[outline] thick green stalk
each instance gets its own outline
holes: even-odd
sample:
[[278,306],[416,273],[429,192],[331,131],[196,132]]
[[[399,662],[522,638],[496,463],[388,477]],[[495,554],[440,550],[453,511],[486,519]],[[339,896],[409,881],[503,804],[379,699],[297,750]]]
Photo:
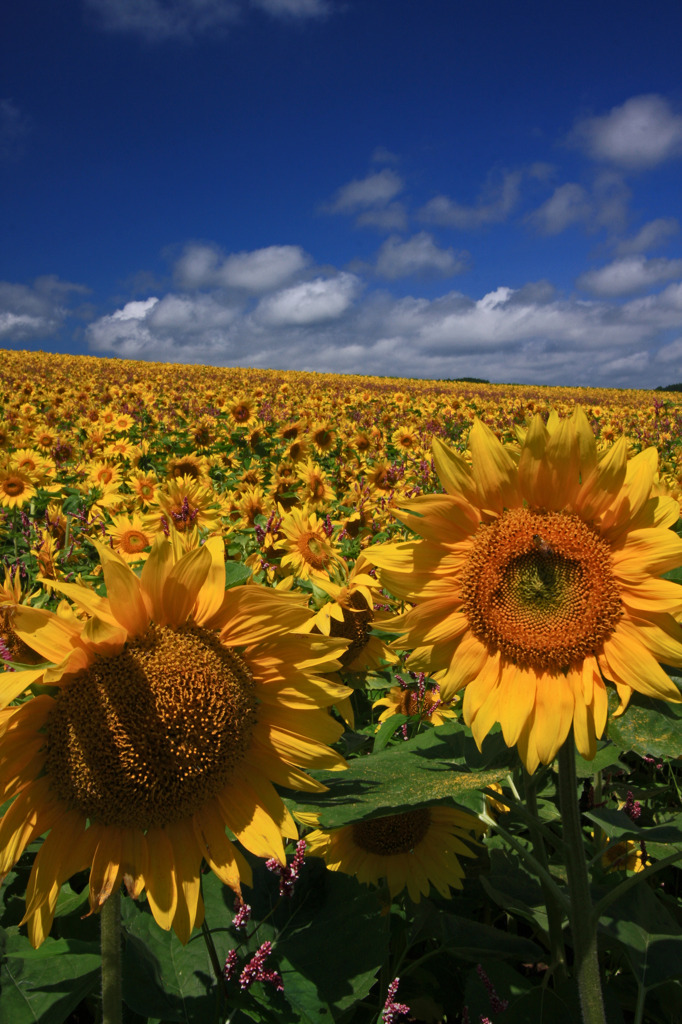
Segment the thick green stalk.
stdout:
[[100,912],[102,999],[102,1024],[122,1024],[122,966],[120,889],[110,895],[103,905]]
[[597,945],[597,920],[593,911],[577,794],[574,739],[572,731],[559,751],[558,758],[559,771],[558,794],[563,827],[570,906],[570,919],[575,961],[574,971],[578,985],[582,1014],[583,1024],[606,1024],[603,1002]]

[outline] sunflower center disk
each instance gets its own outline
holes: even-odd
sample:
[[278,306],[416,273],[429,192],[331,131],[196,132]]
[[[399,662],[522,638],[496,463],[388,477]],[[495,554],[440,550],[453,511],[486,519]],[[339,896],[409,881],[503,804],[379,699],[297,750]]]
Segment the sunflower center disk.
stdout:
[[369,853],[383,856],[408,853],[415,848],[427,834],[430,824],[430,813],[428,808],[419,808],[411,811],[360,822],[353,823],[353,837],[355,844]]
[[94,821],[107,825],[145,829],[167,825],[192,815],[223,788],[248,748],[255,723],[257,703],[253,678],[242,658],[210,632],[190,625],[173,629],[151,625],[144,636],[131,639],[117,656],[99,658],[59,692],[47,726],[47,772],[59,797]]
[[499,650],[505,658],[525,668],[554,671],[567,669],[600,650],[603,643],[613,632],[622,613],[618,584],[613,575],[610,551],[607,544],[577,515],[566,512],[547,512],[516,509],[504,513],[496,522],[479,527],[462,581],[465,609],[473,633],[492,652]]

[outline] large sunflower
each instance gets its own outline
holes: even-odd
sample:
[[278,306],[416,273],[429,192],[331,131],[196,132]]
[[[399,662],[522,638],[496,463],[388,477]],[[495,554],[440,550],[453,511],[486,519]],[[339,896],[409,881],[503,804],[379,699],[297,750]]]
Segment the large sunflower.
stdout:
[[[53,665],[3,675],[0,723],[0,802],[16,797],[0,821],[0,876],[12,868],[29,842],[50,830],[36,857],[27,888],[25,917],[33,945],[38,946],[49,931],[60,886],[74,873],[90,867],[90,906],[95,913],[123,880],[134,898],[144,889],[156,921],[186,942],[194,926],[201,923],[200,869],[203,858],[223,882],[237,891],[251,880],[247,861],[226,835],[226,826],[252,854],[285,862],[282,836],[297,837],[296,827],[272,783],[295,789],[321,789],[301,768],[339,768],[345,763],[329,746],[343,731],[325,709],[351,692],[319,675],[337,668],[346,641],[298,633],[309,614],[299,597],[253,585],[226,590],[223,540],[212,538],[178,558],[170,541],[157,540],[139,579],[117,553],[99,544],[107,598],[76,584],[51,583],[90,616],[85,622],[28,607],[15,611],[16,634]],[[55,688],[16,706],[7,706],[35,682]]]
[[369,548],[366,557],[379,567],[382,584],[413,607],[393,621],[392,628],[403,633],[399,645],[411,651],[407,666],[433,674],[446,701],[464,687],[463,715],[479,745],[497,720],[508,745],[516,744],[529,772],[552,760],[573,726],[577,748],[584,757],[592,758],[607,719],[606,679],[616,684],[623,711],[633,691],[676,702],[682,695],[658,662],[682,666],[682,630],[672,616],[682,609],[682,587],[659,576],[682,562],[682,539],[669,528],[678,520],[679,506],[673,499],[655,494],[656,451],[649,448],[628,461],[623,438],[598,457],[594,436],[581,408],[569,420],[552,413],[546,426],[537,414],[518,449],[505,448],[481,421],[474,422],[469,439],[472,464],[437,440],[433,443],[435,464],[446,494],[425,495],[403,503],[401,518],[421,539]]

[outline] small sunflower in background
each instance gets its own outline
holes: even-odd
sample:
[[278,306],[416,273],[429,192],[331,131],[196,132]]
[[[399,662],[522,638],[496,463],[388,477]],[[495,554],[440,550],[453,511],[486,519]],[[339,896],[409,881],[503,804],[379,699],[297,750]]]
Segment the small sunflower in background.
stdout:
[[682,667],[682,629],[673,616],[682,610],[682,587],[660,576],[682,563],[682,538],[670,529],[681,514],[677,501],[657,493],[657,452],[650,447],[628,461],[626,440],[622,438],[599,456],[595,439],[584,412],[577,406],[570,419],[551,414],[547,424],[536,414],[516,451],[503,445],[479,419],[468,436],[471,463],[436,438],[433,448],[436,469],[446,493],[425,495],[404,502],[397,515],[420,539],[371,547],[366,553],[387,590],[414,607],[394,619],[391,628],[403,634],[395,646],[408,650],[407,668],[426,672],[438,682],[444,701],[464,689],[463,716],[479,746],[496,721],[500,723],[506,744],[517,747],[529,773],[553,760],[572,728],[578,750],[587,759],[593,758],[608,717],[607,681],[615,684],[624,711],[633,691],[679,703],[681,693],[659,663]]
[[37,493],[36,486],[28,474],[15,468],[11,464],[0,469],[0,506],[11,509],[21,507],[29,502]]
[[157,519],[152,516],[142,516],[136,512],[129,514],[112,515],[110,523],[105,526],[105,536],[110,539],[111,547],[128,563],[146,560],[149,553],[146,549],[151,548],[156,538],[163,535],[163,531]]
[[332,534],[326,522],[307,506],[301,508],[293,508],[290,512],[283,514],[279,529],[282,539],[275,549],[285,552],[281,560],[281,567],[291,572],[300,579],[326,580],[345,564],[332,539]]
[[349,646],[340,659],[343,669],[358,672],[379,668],[386,664],[395,664],[399,659],[380,636],[372,632],[372,627],[376,625],[380,629],[383,623],[390,621],[390,616],[376,609],[375,605],[385,603],[378,580],[370,574],[372,567],[361,552],[345,583],[338,583],[328,578],[315,578],[315,585],[328,597],[307,625],[309,629],[327,636],[344,637],[350,641]]
[[427,686],[424,673],[420,673],[416,680],[410,682],[402,681],[400,685],[391,688],[387,695],[373,703],[372,708],[384,707],[386,709],[379,715],[377,731],[381,723],[398,714],[413,717],[418,717],[420,722],[427,722],[434,726],[442,725],[446,721],[456,716],[453,704],[459,699],[457,695],[449,702],[442,701],[438,684]]
[[[334,829],[316,829],[306,836],[307,853],[323,858],[328,869],[356,876],[361,883],[378,885],[385,879],[392,899],[406,889],[414,903],[429,894],[432,885],[445,898],[449,898],[451,889],[462,889],[465,872],[459,858],[475,858],[478,839],[486,829],[475,815],[441,804],[413,808],[397,813],[356,822]],[[311,817],[296,813],[303,822]]]
[[305,465],[297,469],[297,476],[302,486],[300,497],[302,501],[311,506],[316,507],[335,502],[335,493],[328,480],[327,475],[324,470],[309,458]]
[[[310,768],[339,769],[346,764],[330,747],[343,731],[326,710],[351,692],[324,676],[338,666],[346,642],[299,632],[309,615],[303,597],[252,584],[226,590],[224,541],[214,537],[180,557],[171,542],[158,540],[138,578],[119,555],[98,543],[107,597],[79,584],[51,584],[88,615],[86,620],[25,606],[15,609],[12,626],[20,640],[53,665],[3,674],[0,692],[0,768],[5,800],[13,800],[0,819],[0,875],[9,872],[33,839],[48,833],[35,858],[27,887],[25,922],[34,947],[49,934],[61,885],[79,871],[90,869],[90,910],[96,913],[123,881],[133,898],[145,890],[155,920],[163,929],[173,929],[184,944],[203,919],[200,878],[202,860],[235,892],[252,881],[250,868],[226,829],[253,855],[286,863],[282,837],[297,838],[296,825],[273,785],[319,792],[325,789],[305,772]],[[36,682],[44,691],[16,706],[8,706]]]

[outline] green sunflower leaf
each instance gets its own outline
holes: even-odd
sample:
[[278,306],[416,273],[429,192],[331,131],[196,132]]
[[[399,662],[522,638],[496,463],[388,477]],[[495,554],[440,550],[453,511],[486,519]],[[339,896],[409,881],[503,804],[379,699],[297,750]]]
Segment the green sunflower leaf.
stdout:
[[618,696],[613,690],[609,695],[609,706],[608,737],[619,750],[632,751],[642,756],[677,758],[682,752],[682,705],[646,697],[640,694],[634,694],[628,707],[622,716],[616,718],[612,716],[618,705]]
[[96,945],[72,940],[47,938],[38,950],[34,949],[27,938],[19,933],[18,928],[9,928],[3,935],[4,954],[0,968],[0,1020],[13,1024],[63,1024],[79,1004],[91,993],[99,989],[101,959]]
[[321,828],[334,828],[356,821],[401,812],[417,806],[447,801],[478,810],[483,808],[482,789],[506,778],[509,772],[507,766],[490,770],[472,771],[448,758],[451,749],[441,733],[446,727],[429,729],[412,740],[370,755],[354,758],[344,772],[320,771],[312,773],[329,788],[324,795],[298,793],[290,794],[302,809],[319,812],[319,820]]

